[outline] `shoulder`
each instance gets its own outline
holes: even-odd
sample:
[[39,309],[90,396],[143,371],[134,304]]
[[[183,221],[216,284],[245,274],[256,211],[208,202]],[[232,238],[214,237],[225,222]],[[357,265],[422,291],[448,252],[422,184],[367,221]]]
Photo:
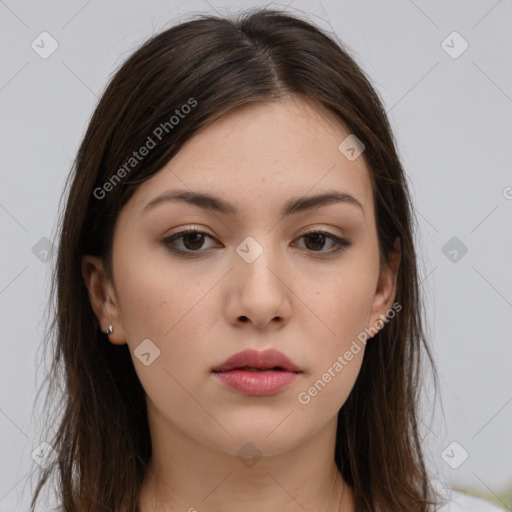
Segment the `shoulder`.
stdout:
[[507,510],[489,501],[458,491],[452,490],[451,493],[451,497],[443,507],[438,510],[438,512],[504,512]]

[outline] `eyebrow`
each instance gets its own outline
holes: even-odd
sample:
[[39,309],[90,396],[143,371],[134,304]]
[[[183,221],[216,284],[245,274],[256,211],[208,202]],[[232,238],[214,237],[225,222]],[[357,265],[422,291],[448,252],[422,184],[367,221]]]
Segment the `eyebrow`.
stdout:
[[[209,209],[227,215],[234,215],[238,212],[235,206],[218,197],[205,193],[183,190],[168,190],[151,200],[144,208],[143,213],[151,209],[160,204],[169,202],[180,201],[205,209]],[[286,202],[281,211],[281,218],[297,213],[322,207],[332,204],[345,204],[352,205],[360,209],[364,216],[364,209],[361,203],[353,196],[345,192],[334,191],[330,191],[314,196],[306,196],[293,198]]]

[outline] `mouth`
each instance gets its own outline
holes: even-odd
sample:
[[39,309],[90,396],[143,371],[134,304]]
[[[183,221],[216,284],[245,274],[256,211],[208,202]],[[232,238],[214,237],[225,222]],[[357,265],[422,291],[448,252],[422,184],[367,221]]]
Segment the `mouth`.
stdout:
[[303,371],[291,361],[288,357],[276,350],[271,349],[261,352],[250,349],[233,355],[220,365],[212,369],[212,374],[224,388],[237,393],[250,396],[259,397],[274,395],[288,387],[297,379]]

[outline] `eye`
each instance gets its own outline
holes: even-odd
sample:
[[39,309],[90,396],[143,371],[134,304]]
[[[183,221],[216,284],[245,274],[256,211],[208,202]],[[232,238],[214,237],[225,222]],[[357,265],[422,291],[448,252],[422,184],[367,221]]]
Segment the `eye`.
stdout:
[[[311,231],[301,236],[299,239],[304,239],[306,242],[306,248],[311,250],[311,252],[316,252],[333,254],[353,244],[349,241],[327,232],[321,231]],[[334,249],[326,251],[321,250],[325,245],[326,241],[330,241],[334,247]]]
[[[213,237],[204,232],[194,229],[186,229],[165,238],[163,242],[169,250],[175,254],[194,257],[202,254],[204,247],[205,237],[215,241]],[[309,252],[325,254],[333,254],[353,244],[352,242],[328,232],[320,231],[311,231],[298,238],[304,239],[306,248]],[[323,250],[327,241],[331,242],[331,250]],[[178,240],[182,248],[175,247]]]
[[[165,238],[163,242],[172,253],[192,255],[190,253],[199,253],[199,249],[203,246],[205,237],[207,238],[214,239],[206,233],[193,229],[186,229]],[[175,242],[180,240],[184,249],[175,247]]]

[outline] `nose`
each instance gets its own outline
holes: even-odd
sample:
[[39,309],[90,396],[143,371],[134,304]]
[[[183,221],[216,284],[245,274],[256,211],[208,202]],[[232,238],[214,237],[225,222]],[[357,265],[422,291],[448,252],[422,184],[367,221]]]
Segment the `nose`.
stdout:
[[[290,273],[286,271],[283,259],[276,251],[271,250],[269,245],[260,246],[262,250],[254,260],[245,256],[256,248],[252,239],[253,246],[249,244],[241,246],[235,255],[228,302],[228,314],[231,322],[250,324],[259,329],[266,329],[269,325],[275,328],[281,328],[288,322],[291,315],[292,307],[291,302],[293,294],[291,289],[292,285]],[[242,251],[249,246],[247,253]]]

